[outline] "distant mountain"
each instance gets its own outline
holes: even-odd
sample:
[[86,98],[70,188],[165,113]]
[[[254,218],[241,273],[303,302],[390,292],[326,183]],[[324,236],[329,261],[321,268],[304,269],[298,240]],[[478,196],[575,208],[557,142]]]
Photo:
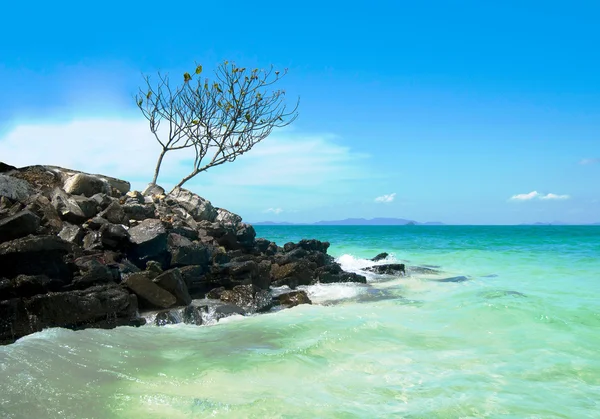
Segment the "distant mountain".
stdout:
[[586,225],[600,225],[600,222],[598,223],[581,224],[575,223],[567,223],[559,221],[554,221],[549,223],[545,222],[525,223],[520,224],[518,225],[529,226],[567,226]]
[[273,226],[277,225],[297,225],[297,224],[286,222],[276,222],[268,221],[264,221],[262,222],[255,222],[250,224],[255,225]]
[[252,223],[250,224],[257,225],[317,225],[328,226],[335,225],[339,226],[350,225],[428,225],[445,225],[440,222],[430,222],[422,223],[412,220],[396,218],[375,218],[371,219],[359,218],[347,218],[349,219],[325,221],[320,221],[313,223],[300,223],[276,222],[268,221]]

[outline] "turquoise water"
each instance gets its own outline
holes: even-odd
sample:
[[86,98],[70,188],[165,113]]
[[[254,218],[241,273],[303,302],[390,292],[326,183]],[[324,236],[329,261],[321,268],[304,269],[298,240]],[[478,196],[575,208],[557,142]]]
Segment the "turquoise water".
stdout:
[[[282,244],[304,238],[316,238],[332,242],[330,252],[350,271],[373,264],[365,260],[384,250],[410,266],[439,266],[440,274],[413,274],[407,277],[369,276],[369,286],[346,284],[318,285],[306,289],[315,304],[253,317],[235,317],[207,327],[179,326],[73,331],[52,328],[0,348],[0,417],[13,418],[440,418],[599,418],[600,410],[600,227],[525,226],[511,227],[452,226],[347,227],[317,226],[257,227],[258,235]],[[439,282],[452,277],[464,277],[462,282]]]

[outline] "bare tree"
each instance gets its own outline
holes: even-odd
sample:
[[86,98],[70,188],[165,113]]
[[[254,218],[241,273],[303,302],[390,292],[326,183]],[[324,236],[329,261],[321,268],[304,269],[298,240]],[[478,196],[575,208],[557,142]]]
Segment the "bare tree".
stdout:
[[178,183],[176,187],[180,187],[190,179],[209,168],[233,161],[264,139],[276,128],[287,126],[297,118],[298,100],[292,110],[288,110],[284,101],[285,90],[271,90],[270,87],[286,74],[287,70],[282,73],[274,70],[272,66],[269,70],[247,69],[226,61],[217,67],[214,80],[201,79],[202,66],[198,65],[192,75],[186,72],[183,76],[183,83],[175,88],[171,88],[168,76],[159,73],[157,82],[153,84],[149,76],[145,77],[146,89],[141,88],[136,98],[136,103],[150,124],[150,129],[162,148],[157,163],[152,183],[156,184],[164,156],[168,151],[193,148],[195,153],[193,170]]

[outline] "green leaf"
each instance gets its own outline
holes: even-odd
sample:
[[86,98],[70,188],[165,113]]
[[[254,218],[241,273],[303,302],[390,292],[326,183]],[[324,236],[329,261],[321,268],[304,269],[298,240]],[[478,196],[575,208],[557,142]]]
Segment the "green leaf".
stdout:
[[139,107],[140,106],[141,106],[143,102],[143,99],[140,98],[137,103]]
[[199,120],[194,120],[193,119],[192,124],[197,125],[199,122]]
[[192,78],[190,74],[187,72],[185,73],[184,74],[184,83],[185,83],[189,82]]
[[198,65],[195,71],[195,72],[197,75],[201,74],[203,69],[202,65]]
[[152,93],[153,92],[149,91],[146,96],[147,100],[148,98],[149,100],[152,95]]

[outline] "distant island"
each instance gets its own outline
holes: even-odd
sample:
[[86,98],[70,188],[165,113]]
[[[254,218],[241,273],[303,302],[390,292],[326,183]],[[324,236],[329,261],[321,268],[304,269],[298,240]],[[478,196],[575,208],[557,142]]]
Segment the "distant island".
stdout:
[[348,218],[343,220],[321,221],[313,223],[299,223],[281,222],[265,221],[251,223],[255,225],[273,226],[307,225],[334,226],[355,225],[362,225],[366,226],[373,225],[444,225],[446,224],[439,222],[427,222],[423,223],[412,220],[397,218],[374,218],[370,219],[360,218]]

